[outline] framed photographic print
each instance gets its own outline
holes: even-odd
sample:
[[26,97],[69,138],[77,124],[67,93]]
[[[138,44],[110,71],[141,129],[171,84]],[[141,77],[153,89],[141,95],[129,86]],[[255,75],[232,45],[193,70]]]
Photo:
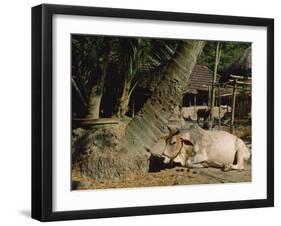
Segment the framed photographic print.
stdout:
[[274,77],[274,19],[150,11],[43,4],[32,8],[32,217],[41,221],[47,221],[173,213],[245,208],[269,207],[274,205],[274,105],[273,87]]

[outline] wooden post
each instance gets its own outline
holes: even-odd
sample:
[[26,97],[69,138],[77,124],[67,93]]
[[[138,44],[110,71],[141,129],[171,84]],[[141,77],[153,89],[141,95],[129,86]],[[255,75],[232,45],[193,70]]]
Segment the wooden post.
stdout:
[[134,118],[135,114],[135,104],[133,99],[132,106],[132,118]]
[[217,70],[218,65],[221,53],[220,46],[220,42],[217,42],[216,53],[215,59],[214,70],[212,82],[212,86],[211,103],[211,124],[212,126],[214,122],[213,111],[214,106],[215,102],[215,86],[216,82]]
[[241,113],[241,107],[244,107],[240,105],[242,105],[240,96],[238,94],[237,98],[237,102],[239,103],[237,106],[237,111],[238,115],[236,117],[236,123],[238,127],[240,125]]
[[230,129],[230,133],[233,133],[234,128],[235,112],[236,95],[236,87],[237,79],[235,79],[234,82],[233,86],[232,101],[231,118]]
[[211,88],[212,87],[208,86],[208,107],[211,108]]
[[221,96],[220,89],[220,84],[218,87],[218,99],[219,113],[219,120],[218,125],[220,129],[221,126],[221,98],[220,94]]
[[231,97],[227,96],[227,113],[229,113],[229,109],[228,106],[230,106],[230,98]]
[[196,106],[197,105],[196,100],[196,95],[194,95],[194,106]]

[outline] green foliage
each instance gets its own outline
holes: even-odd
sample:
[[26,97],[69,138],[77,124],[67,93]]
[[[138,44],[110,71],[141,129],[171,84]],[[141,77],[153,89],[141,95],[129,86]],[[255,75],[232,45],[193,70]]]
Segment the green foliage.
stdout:
[[[251,43],[239,42],[220,42],[221,44],[221,55],[220,60],[218,66],[218,73],[221,73],[241,55],[250,45],[251,47]],[[217,42],[213,41],[207,41],[207,42],[198,60],[198,63],[207,66],[212,70],[214,69],[216,50],[216,48]]]
[[174,53],[177,45],[177,41],[171,40],[152,39],[146,38],[127,38],[121,37],[116,39],[116,41],[113,55],[115,60],[114,60],[119,66],[119,75],[125,79],[123,80],[133,84],[139,80],[139,76],[145,71],[149,71],[168,61]]
[[173,55],[177,45],[177,41],[155,39],[143,38],[126,38],[122,37],[116,39],[117,42],[114,47],[113,56],[114,60],[118,66],[118,77],[122,78],[121,82],[118,96],[119,96],[116,107],[118,117],[124,117],[128,109],[128,105],[130,101],[130,98],[136,86],[145,72],[150,71],[161,65],[166,63]]
[[144,71],[149,71],[163,64],[166,64],[174,53],[179,41],[175,40],[156,39],[144,38],[118,37],[97,36],[83,35],[72,35],[72,80],[75,85],[75,90],[83,101],[86,102],[90,95],[92,86],[96,85],[96,91],[100,91],[100,95],[107,90],[103,87],[100,88],[97,80],[98,76],[101,72],[101,67],[105,58],[108,59],[109,69],[108,73],[110,79],[107,81],[115,83],[108,86],[117,91],[113,98],[118,99],[122,93],[123,88],[129,89],[130,93],[132,92],[142,75]]
[[88,97],[93,77],[93,76],[96,71],[103,41],[103,37],[97,37],[93,39],[91,36],[77,35],[73,35],[72,38],[72,76],[84,97]]
[[[180,40],[145,38],[123,37],[91,36],[89,35],[72,35],[72,79],[75,84],[75,89],[83,101],[87,102],[91,89],[96,82],[98,87],[97,80],[95,80],[101,72],[100,68],[104,59],[109,59],[108,63],[109,65],[107,73],[108,80],[106,81],[111,84],[105,86],[108,88],[100,87],[100,93],[109,92],[108,89],[112,89],[111,98],[117,99],[121,97],[125,87],[130,95],[143,75],[153,75],[152,71],[157,70],[162,66],[166,65],[174,54],[180,41]],[[243,51],[251,45],[250,43],[234,42],[221,42],[221,55],[217,73],[221,73],[243,53]],[[208,66],[212,71],[214,68],[216,49],[217,42],[208,40],[197,63]]]

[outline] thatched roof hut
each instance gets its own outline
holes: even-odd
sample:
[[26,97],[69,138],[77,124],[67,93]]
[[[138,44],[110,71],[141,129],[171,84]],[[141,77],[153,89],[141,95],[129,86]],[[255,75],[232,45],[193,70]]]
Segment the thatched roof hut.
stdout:
[[[187,82],[187,88],[184,92],[183,97],[183,106],[205,105],[207,105],[209,100],[208,101],[209,95],[209,90],[212,84],[212,81],[214,72],[206,66],[197,64],[193,69],[193,70],[188,81]],[[217,74],[217,75],[217,80],[221,79],[219,74]]]
[[[203,91],[208,92],[208,87],[212,85],[212,81],[214,72],[206,66],[197,64],[193,69],[188,82],[187,83],[188,85],[186,91],[185,89],[185,93],[189,93],[198,94],[198,92]],[[219,73],[217,76],[217,79],[221,78],[220,77]]]

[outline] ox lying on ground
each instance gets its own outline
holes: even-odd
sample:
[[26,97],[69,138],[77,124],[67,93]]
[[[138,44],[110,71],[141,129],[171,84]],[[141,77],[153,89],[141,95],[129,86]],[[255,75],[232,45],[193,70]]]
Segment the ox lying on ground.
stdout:
[[170,132],[165,138],[166,143],[163,155],[165,164],[172,161],[180,163],[183,166],[194,168],[199,168],[211,166],[212,167],[221,168],[226,171],[231,170],[244,170],[244,162],[250,158],[250,153],[246,145],[241,139],[225,131],[206,131],[199,127],[195,127],[188,130],[181,131],[177,129],[172,129],[168,127]]

